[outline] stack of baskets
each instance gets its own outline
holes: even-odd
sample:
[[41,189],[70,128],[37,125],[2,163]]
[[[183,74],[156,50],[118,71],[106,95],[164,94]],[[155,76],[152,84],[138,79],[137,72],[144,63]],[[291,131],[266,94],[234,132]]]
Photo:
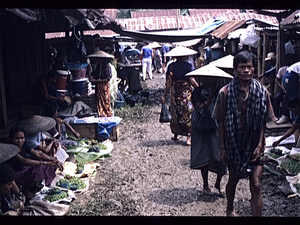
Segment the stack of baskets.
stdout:
[[86,63],[66,63],[66,65],[65,65],[68,70],[70,70],[73,80],[70,80],[70,88],[73,95],[74,96],[79,93],[80,97],[83,93],[83,84],[88,80],[86,77],[86,73],[88,64]]
[[57,92],[61,94],[62,98],[65,99],[66,91],[66,85],[68,77],[69,74],[70,76],[70,72],[67,70],[55,70],[58,72],[59,76],[55,84],[54,85],[57,90]]

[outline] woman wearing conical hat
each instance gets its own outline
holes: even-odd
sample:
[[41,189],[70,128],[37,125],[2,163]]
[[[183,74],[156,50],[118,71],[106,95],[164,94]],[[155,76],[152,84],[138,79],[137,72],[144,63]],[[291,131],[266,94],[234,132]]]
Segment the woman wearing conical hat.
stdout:
[[170,64],[168,67],[166,74],[166,87],[163,95],[161,98],[161,102],[164,104],[166,101],[166,97],[170,90],[170,111],[172,115],[172,120],[170,123],[171,132],[174,134],[173,140],[178,140],[178,135],[188,136],[187,137],[186,145],[191,145],[191,117],[193,109],[192,101],[191,100],[192,90],[193,86],[195,88],[199,86],[195,79],[192,77],[185,77],[186,74],[192,71],[192,65],[186,61],[188,55],[192,55],[198,53],[191,49],[185,48],[187,47],[178,46],[167,53],[166,56],[176,57],[177,61]]
[[41,151],[38,151],[31,148],[25,143],[25,133],[24,129],[16,126],[10,129],[9,136],[9,140],[11,144],[18,146],[19,152],[14,157],[6,162],[12,167],[15,172],[16,178],[15,180],[18,185],[22,187],[23,194],[25,195],[27,200],[29,200],[34,196],[35,192],[39,190],[41,181],[45,179],[45,185],[49,186],[56,175],[55,173],[56,167],[63,171],[63,165],[56,159],[58,158],[53,158],[46,154]]
[[99,117],[108,117],[112,116],[112,109],[110,99],[111,96],[109,83],[112,77],[112,70],[109,63],[109,59],[111,59],[115,57],[113,56],[100,50],[86,57],[92,58],[95,58],[97,63],[96,70],[92,72],[89,79],[92,84],[95,84],[96,89],[95,90],[97,108]]

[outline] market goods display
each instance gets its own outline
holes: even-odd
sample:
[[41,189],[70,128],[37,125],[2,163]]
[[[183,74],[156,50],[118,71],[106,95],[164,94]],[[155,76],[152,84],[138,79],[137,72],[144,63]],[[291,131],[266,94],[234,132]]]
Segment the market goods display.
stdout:
[[295,189],[296,187],[297,193],[299,193],[300,195],[300,183],[295,183],[297,184],[294,184]]
[[47,200],[51,202],[54,202],[68,197],[68,193],[64,191],[60,191],[62,192],[58,194],[52,194],[52,192],[48,193],[44,198],[44,200]]
[[300,162],[296,160],[292,159],[289,159],[284,161],[280,164],[280,168],[282,168],[286,170],[289,174],[296,174],[300,173]]
[[75,158],[77,162],[86,163],[92,162],[100,158],[105,158],[103,157],[111,156],[110,155],[112,148],[112,144],[109,142],[105,142],[103,143],[98,141],[94,139],[80,138],[74,138],[78,144],[78,146],[68,146],[66,152],[69,153],[74,154]]
[[[68,185],[67,188],[70,189],[70,186],[76,185],[78,190],[82,190],[82,189],[86,188],[86,185],[84,181],[77,177],[71,177],[70,179],[70,175],[66,175],[63,179],[59,180],[56,184],[58,186],[60,186],[62,182],[68,181]],[[69,178],[66,178],[67,177]]]
[[288,158],[294,159],[298,161],[300,161],[300,154],[294,154],[292,155],[288,155]]
[[275,159],[276,159],[284,155],[285,154],[283,154],[281,149],[273,148],[274,149],[270,149],[270,151],[265,154],[267,154],[271,157]]

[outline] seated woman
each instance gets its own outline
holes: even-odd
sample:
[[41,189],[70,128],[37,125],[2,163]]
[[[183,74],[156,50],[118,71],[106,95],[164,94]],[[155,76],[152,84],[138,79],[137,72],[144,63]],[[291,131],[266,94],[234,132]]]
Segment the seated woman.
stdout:
[[55,126],[47,132],[51,135],[51,136],[57,139],[61,143],[63,148],[70,144],[69,141],[70,140],[67,140],[66,132],[67,130],[65,129],[68,129],[73,133],[76,138],[78,138],[80,137],[80,133],[77,132],[69,123],[62,119],[57,116],[57,110],[55,105],[53,104],[49,104],[46,108],[45,116],[52,117],[56,122]]
[[[59,145],[58,141],[54,138],[50,138],[41,132],[33,134],[26,134],[26,144],[32,149],[38,150],[41,151],[46,154],[52,156],[57,152],[57,147],[58,149]],[[46,146],[42,144],[44,140],[46,142]]]
[[55,173],[56,167],[63,171],[63,165],[56,159],[58,158],[53,158],[46,154],[41,151],[37,151],[29,147],[25,142],[25,132],[22,128],[14,126],[9,132],[9,137],[10,143],[18,146],[20,150],[18,154],[11,159],[6,162],[12,167],[15,172],[16,178],[15,180],[18,185],[22,187],[22,190],[27,200],[31,199],[34,195],[36,191],[40,188],[39,183],[43,180],[45,180],[45,185],[49,186],[56,175]]
[[17,198],[16,194],[20,193],[20,192],[14,181],[15,177],[15,174],[13,170],[8,164],[4,163],[0,164],[0,215],[20,215],[24,209],[24,205],[22,201],[21,201]]
[[56,105],[58,110],[61,110],[67,108],[69,104],[66,100],[62,98],[61,94],[58,93],[56,88],[53,86],[58,78],[59,74],[56,70],[49,70],[45,76],[42,76],[37,79],[33,85],[31,91],[31,104],[43,107],[50,102],[52,102]]
[[[18,123],[17,126],[21,128],[23,128],[26,133],[26,138],[25,136],[26,144],[32,149],[38,150],[53,157],[56,152],[57,152],[59,145],[58,141],[54,138],[47,137],[46,135],[42,133],[47,131],[55,126],[56,122],[54,119],[47,117],[36,115],[26,118]],[[42,143],[45,142],[45,145]]]

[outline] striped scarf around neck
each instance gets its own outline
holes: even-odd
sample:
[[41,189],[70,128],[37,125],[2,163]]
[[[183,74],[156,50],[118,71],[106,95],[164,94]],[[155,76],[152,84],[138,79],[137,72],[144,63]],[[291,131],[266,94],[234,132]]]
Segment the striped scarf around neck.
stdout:
[[229,84],[228,89],[228,93],[226,101],[226,147],[228,154],[228,159],[230,167],[233,171],[236,178],[246,178],[248,175],[247,171],[251,157],[260,140],[261,130],[265,121],[267,109],[266,102],[266,94],[263,86],[256,79],[251,79],[249,90],[249,95],[247,100],[245,122],[243,130],[241,128],[240,113],[238,107],[239,90],[240,88],[239,81],[236,76]]

